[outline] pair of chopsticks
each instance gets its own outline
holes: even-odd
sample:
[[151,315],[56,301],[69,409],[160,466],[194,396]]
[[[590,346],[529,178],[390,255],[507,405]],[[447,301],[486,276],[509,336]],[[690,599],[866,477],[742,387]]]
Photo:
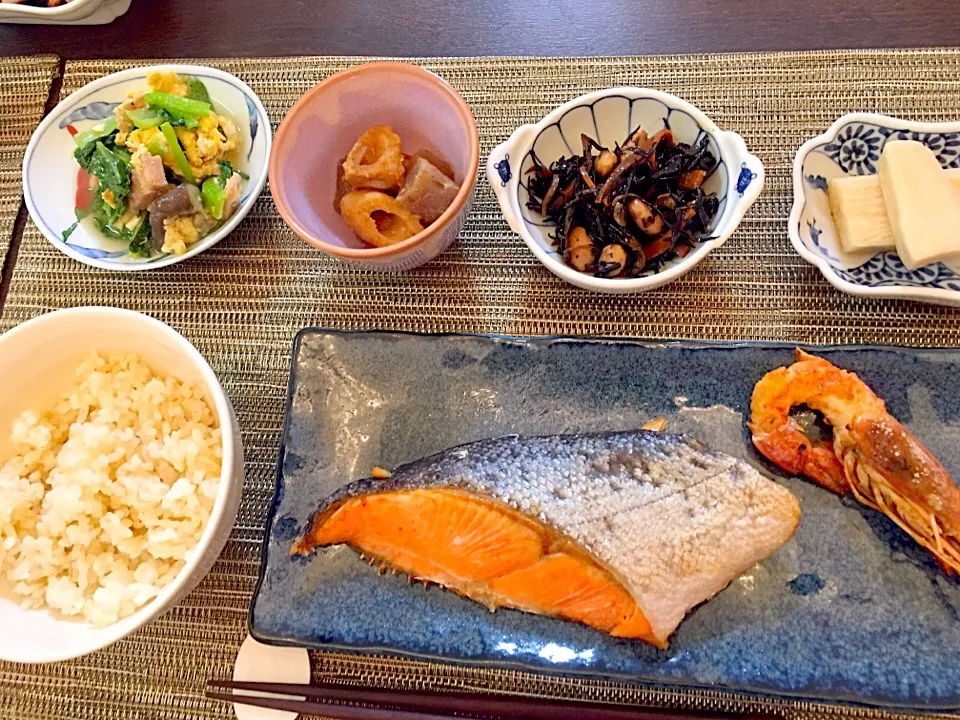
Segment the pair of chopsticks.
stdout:
[[[426,692],[402,690],[384,690],[329,684],[304,685],[298,684],[209,680],[206,692],[207,698],[271,709],[282,710],[308,715],[319,715],[336,720],[565,720],[744,720],[773,720],[772,716],[726,714],[630,707],[611,704],[461,692]],[[287,697],[266,697],[248,694],[252,692],[278,695]]]

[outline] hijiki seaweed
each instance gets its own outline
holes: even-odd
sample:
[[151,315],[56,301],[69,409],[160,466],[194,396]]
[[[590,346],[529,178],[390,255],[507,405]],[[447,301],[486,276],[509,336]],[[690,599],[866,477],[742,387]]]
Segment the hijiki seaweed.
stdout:
[[579,271],[602,277],[635,277],[646,272],[657,272],[665,262],[686,256],[706,235],[719,206],[717,196],[703,192],[701,185],[717,165],[717,160],[708,149],[708,137],[704,136],[694,145],[675,142],[668,127],[649,137],[643,128],[636,128],[623,143],[611,150],[586,135],[581,135],[582,154],[561,158],[547,167],[532,153],[533,165],[528,171],[529,208],[543,215],[555,225],[556,231],[551,237],[566,262]]

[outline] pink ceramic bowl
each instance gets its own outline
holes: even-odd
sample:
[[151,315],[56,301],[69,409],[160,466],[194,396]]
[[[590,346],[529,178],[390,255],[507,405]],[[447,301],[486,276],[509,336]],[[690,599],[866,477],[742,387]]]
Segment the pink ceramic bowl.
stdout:
[[[333,75],[303,95],[284,118],[275,137],[269,168],[270,192],[283,219],[307,243],[337,257],[373,270],[400,271],[421,265],[444,251],[456,238],[472,205],[479,159],[479,136],[472,113],[462,97],[447,83],[427,70],[401,62],[381,62],[361,65]],[[356,238],[333,207],[338,163],[345,157],[360,135],[372,126],[387,124],[402,138],[404,152],[409,154],[427,148],[450,164],[461,187],[453,202],[440,218],[419,234],[389,247],[372,248]]]

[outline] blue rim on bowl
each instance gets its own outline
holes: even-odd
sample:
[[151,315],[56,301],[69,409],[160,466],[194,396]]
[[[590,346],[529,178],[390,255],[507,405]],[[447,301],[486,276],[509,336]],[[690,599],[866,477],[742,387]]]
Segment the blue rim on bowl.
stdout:
[[[635,87],[618,87],[585,94],[557,108],[534,125],[522,125],[503,143],[493,150],[487,162],[487,177],[510,228],[521,237],[540,262],[557,276],[581,288],[610,293],[627,293],[653,289],[678,278],[693,268],[710,252],[728,239],[761,192],[765,176],[763,165],[757,157],[749,153],[741,135],[720,130],[712,120],[692,104],[662,91]],[[718,160],[717,167],[704,183],[704,191],[717,194],[721,204],[709,237],[685,258],[672,261],[659,271],[634,278],[597,278],[577,271],[565,264],[549,237],[552,226],[526,208],[528,193],[523,180],[532,164],[532,152],[545,164],[578,152],[581,132],[589,135],[608,148],[621,143],[636,126],[642,126],[650,135],[668,126],[678,141],[692,144],[707,136],[710,150]]]
[[[44,236],[63,253],[85,264],[104,269],[126,271],[154,269],[174,264],[207,250],[229,234],[248,213],[266,184],[268,163],[272,141],[272,129],[265,109],[256,94],[241,80],[230,74],[210,67],[175,64],[133,68],[105,76],[88,84],[59,103],[34,131],[24,157],[23,170],[24,198],[31,217]],[[123,248],[121,242],[106,237],[82,223],[65,243],[61,233],[74,222],[73,213],[77,166],[72,157],[73,143],[70,129],[81,131],[111,114],[129,91],[145,85],[147,73],[158,70],[199,77],[208,87],[215,103],[222,105],[229,111],[245,139],[240,166],[251,178],[245,183],[239,206],[226,223],[188,248],[184,255],[158,254],[146,259],[131,257]]]
[[894,251],[845,254],[839,244],[828,202],[827,191],[830,180],[847,175],[868,175],[877,173],[876,164],[887,141],[894,140],[915,140],[925,143],[934,151],[944,168],[960,168],[960,122],[944,123],[916,122],[873,113],[851,113],[841,117],[824,133],[809,140],[799,148],[793,164],[794,200],[788,224],[789,237],[796,251],[806,260],[815,266],[832,285],[843,292],[857,296],[906,299],[945,305],[960,305],[960,264],[952,267],[939,262],[910,272]]

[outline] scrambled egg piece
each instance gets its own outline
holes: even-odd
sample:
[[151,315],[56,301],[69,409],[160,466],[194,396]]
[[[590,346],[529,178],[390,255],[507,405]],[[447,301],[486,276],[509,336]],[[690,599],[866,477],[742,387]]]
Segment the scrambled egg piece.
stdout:
[[200,234],[192,215],[169,217],[164,220],[164,242],[162,246],[162,252],[180,255],[184,254],[188,246],[198,241]]
[[163,136],[158,129],[150,129],[142,130],[138,129],[131,132],[127,146],[131,153],[131,167],[138,170],[142,165],[143,157],[151,155],[146,145],[154,134]]
[[218,163],[225,159],[227,155],[239,146],[239,134],[234,124],[226,117],[212,113],[207,116],[199,119],[199,125],[194,131],[181,127],[174,128],[192,171],[198,180],[219,173]]
[[148,84],[153,91],[164,92],[185,97],[188,95],[188,86],[185,78],[178,75],[173,72],[163,72],[155,71],[148,74],[147,79]]
[[[145,154],[151,154],[147,148],[147,144],[156,138],[160,139],[162,145],[166,145],[162,132],[157,128],[149,128],[147,129],[133,129],[125,139],[124,144],[132,154],[131,165],[135,168],[139,167],[140,157]],[[176,161],[169,149],[166,153],[160,156],[165,166],[171,168],[176,168]]]
[[132,151],[131,155],[130,164],[133,169],[139,169],[142,164],[142,157],[149,153],[144,146],[140,145],[136,150]]
[[140,222],[141,218],[140,214],[136,209],[130,208],[119,218],[112,225],[118,229],[123,229],[134,230]]

